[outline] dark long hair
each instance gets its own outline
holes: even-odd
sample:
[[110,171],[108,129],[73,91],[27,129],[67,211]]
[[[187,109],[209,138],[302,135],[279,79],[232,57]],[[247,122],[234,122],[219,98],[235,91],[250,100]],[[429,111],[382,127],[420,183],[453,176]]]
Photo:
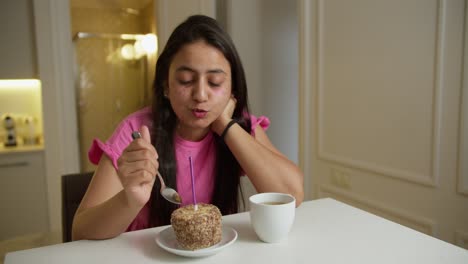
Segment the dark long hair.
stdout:
[[[177,123],[177,118],[168,100],[164,95],[164,88],[168,85],[169,67],[175,55],[183,46],[202,39],[208,44],[218,49],[225,57],[231,66],[232,86],[232,93],[236,99],[237,103],[232,117],[249,133],[251,132],[250,116],[248,106],[247,88],[244,70],[238,54],[231,38],[220,26],[217,21],[209,17],[200,15],[193,15],[179,25],[170,36],[164,49],[157,60],[154,85],[152,111],[153,116],[152,141],[159,155],[159,169],[167,185],[173,187],[177,187],[176,180],[177,168],[174,145],[174,136]],[[238,212],[238,208],[241,167],[231,152],[218,135],[214,134],[217,152],[215,168],[215,182],[212,203],[218,207],[223,215]],[[178,207],[164,200],[159,193],[159,181],[156,181],[152,191],[150,207],[150,224],[154,226],[170,224],[170,214]]]

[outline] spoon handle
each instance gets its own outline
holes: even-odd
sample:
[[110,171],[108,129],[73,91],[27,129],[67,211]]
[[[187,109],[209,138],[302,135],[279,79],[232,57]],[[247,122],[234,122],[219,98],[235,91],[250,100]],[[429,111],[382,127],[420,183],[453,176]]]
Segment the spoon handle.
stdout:
[[166,188],[165,183],[159,171],[157,171],[157,175],[160,181],[161,187],[161,191]]
[[[159,171],[157,171],[157,175],[159,179],[161,187],[160,190],[161,195],[167,200],[171,202],[176,204],[180,204],[182,200],[181,199],[180,195],[176,192],[174,191],[173,197],[168,198],[163,194],[163,190],[167,189],[164,181]],[[133,141],[134,140],[142,137],[140,132],[138,131],[133,131],[131,136],[132,136]]]

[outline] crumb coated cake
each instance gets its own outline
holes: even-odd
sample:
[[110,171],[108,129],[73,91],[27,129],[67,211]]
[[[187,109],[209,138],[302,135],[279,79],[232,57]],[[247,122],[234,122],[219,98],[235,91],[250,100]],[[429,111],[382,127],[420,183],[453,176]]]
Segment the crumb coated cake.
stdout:
[[171,218],[171,224],[174,230],[178,242],[181,247],[185,249],[194,250],[210,247],[220,242],[222,235],[222,218],[221,220],[222,215],[217,207],[211,204],[198,204],[198,210],[194,210],[194,205],[189,205],[179,208],[172,213]]

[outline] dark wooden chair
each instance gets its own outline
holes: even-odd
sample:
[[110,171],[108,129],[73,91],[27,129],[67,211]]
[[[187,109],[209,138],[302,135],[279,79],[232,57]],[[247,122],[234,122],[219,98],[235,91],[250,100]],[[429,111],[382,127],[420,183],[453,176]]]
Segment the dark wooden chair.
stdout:
[[63,175],[61,179],[62,197],[62,220],[63,238],[63,242],[71,242],[71,235],[73,219],[76,211],[85,193],[90,182],[94,172],[88,172],[86,173],[79,173]]

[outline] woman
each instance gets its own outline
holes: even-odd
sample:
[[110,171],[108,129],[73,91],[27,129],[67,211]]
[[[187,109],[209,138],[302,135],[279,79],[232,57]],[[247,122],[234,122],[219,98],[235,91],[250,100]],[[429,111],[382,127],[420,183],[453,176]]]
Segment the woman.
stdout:
[[[269,125],[269,120],[264,117],[257,118],[249,113],[247,97],[247,88],[242,64],[232,41],[215,20],[205,16],[198,15],[190,17],[174,30],[157,62],[154,86],[154,100],[152,108],[145,108],[125,118],[105,144],[95,139],[89,153],[90,160],[98,165],[92,180],[75,216],[73,227],[73,239],[102,239],[114,237],[124,232],[169,224],[170,215],[176,207],[163,199],[159,193],[159,184],[155,184],[155,176],[158,170],[165,179],[166,185],[177,188],[184,204],[192,203],[188,156],[192,157],[196,181],[197,202],[211,203],[217,206],[223,214],[237,213],[238,207],[238,194],[240,175],[247,175],[258,192],[280,192],[293,194],[299,206],[303,199],[303,176],[298,167],[275,148],[264,131]],[[138,129],[142,135],[141,139],[132,140],[131,133]]]

